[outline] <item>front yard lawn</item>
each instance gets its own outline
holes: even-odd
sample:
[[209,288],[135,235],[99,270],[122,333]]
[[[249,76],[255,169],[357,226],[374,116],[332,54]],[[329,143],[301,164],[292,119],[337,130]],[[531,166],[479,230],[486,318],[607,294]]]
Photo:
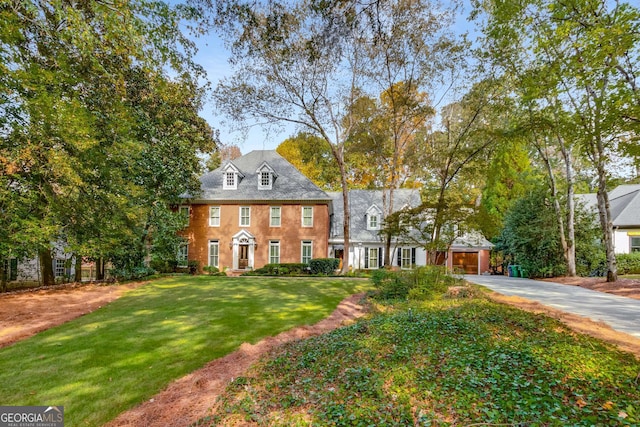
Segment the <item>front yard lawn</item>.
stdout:
[[267,336],[271,336],[299,325],[312,324],[329,315],[343,298],[370,289],[369,281],[340,279],[308,278],[300,279],[201,277],[182,276],[157,280],[128,293],[114,302],[92,313],[0,350],[0,401],[4,405],[64,405],[66,424],[70,426],[102,425],[122,412],[151,397],[172,381],[236,349],[244,342],[254,343]]
[[322,426],[589,426],[640,425],[640,363],[634,357],[598,340],[574,333],[558,321],[495,303],[480,297],[474,299],[440,300],[409,305],[402,303],[382,307],[378,314],[322,336],[288,344],[257,365],[245,376],[236,378],[220,399],[214,415],[200,420],[198,426],[221,425],[243,425],[248,422],[266,426]]

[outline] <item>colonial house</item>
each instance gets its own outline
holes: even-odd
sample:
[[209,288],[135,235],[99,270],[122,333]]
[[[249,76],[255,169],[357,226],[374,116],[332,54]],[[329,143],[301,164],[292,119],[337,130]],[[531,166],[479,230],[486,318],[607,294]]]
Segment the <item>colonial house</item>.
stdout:
[[189,219],[188,225],[182,234],[187,240],[178,257],[185,263],[192,260],[198,261],[201,266],[214,266],[220,269],[244,270],[261,267],[270,263],[306,263],[313,258],[327,258],[331,198],[282,157],[272,150],[257,150],[223,164],[220,168],[201,176],[201,193],[197,197],[185,199],[185,204],[179,208]]
[[[633,185],[620,185],[608,193],[609,197],[610,209],[614,231],[614,243],[615,253],[620,254],[624,254],[632,252],[640,252],[640,184]],[[597,216],[598,212],[596,193],[576,195],[576,199],[583,203],[586,208],[592,210]]]
[[[350,221],[350,238],[349,259],[350,267],[354,269],[376,269],[383,265],[385,246],[384,238],[380,233],[384,219],[385,204],[382,190],[350,190],[349,195]],[[490,252],[493,245],[478,233],[466,233],[456,238],[447,252],[438,257],[438,262],[446,266],[451,270],[463,270],[469,274],[480,274],[489,271]],[[424,247],[405,243],[392,238],[390,259],[392,264],[403,269],[426,265],[428,256]],[[344,211],[341,192],[329,193],[333,200],[333,211],[329,241],[330,257],[344,258],[344,240],[343,225]],[[394,191],[393,212],[405,208],[415,208],[421,204],[419,190],[399,189]]]

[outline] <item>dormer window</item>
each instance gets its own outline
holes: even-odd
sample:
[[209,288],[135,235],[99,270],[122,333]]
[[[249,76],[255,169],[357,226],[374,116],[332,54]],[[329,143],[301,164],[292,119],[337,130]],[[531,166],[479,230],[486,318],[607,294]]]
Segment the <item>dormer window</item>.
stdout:
[[376,205],[372,205],[366,212],[365,218],[366,220],[367,230],[379,230],[381,222],[382,216],[382,212]]
[[241,178],[245,177],[239,170],[232,162],[228,162],[222,169],[223,173],[223,190],[233,190],[237,189],[238,184]]
[[272,184],[271,183],[271,173],[269,172],[261,172],[260,177],[260,186],[263,188],[271,188]]
[[277,175],[274,170],[270,165],[265,162],[263,162],[257,170],[256,172],[258,176],[258,190],[269,190],[273,188],[273,183],[276,179]]
[[225,187],[232,188],[237,188],[236,179],[236,174],[233,172],[226,172]]

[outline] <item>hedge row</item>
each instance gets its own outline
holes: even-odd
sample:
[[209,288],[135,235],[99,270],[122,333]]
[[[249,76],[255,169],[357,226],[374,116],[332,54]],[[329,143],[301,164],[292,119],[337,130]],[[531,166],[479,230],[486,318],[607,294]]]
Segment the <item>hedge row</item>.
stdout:
[[640,274],[640,252],[634,252],[627,254],[620,254],[616,255],[616,258],[618,270],[618,274],[624,275],[627,274]]

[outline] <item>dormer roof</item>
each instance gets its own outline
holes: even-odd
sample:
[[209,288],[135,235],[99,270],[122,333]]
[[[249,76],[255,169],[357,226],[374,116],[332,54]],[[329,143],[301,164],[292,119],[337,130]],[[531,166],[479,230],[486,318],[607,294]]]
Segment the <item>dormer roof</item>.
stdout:
[[[285,159],[274,150],[255,150],[230,162],[226,162],[222,167],[201,176],[201,193],[194,200],[205,202],[215,201],[262,202],[285,201],[304,201],[329,203],[331,198]],[[224,180],[226,172],[233,172],[238,174],[237,186],[233,189],[224,189]],[[263,172],[270,172],[272,188],[267,189],[260,186],[260,179]]]

